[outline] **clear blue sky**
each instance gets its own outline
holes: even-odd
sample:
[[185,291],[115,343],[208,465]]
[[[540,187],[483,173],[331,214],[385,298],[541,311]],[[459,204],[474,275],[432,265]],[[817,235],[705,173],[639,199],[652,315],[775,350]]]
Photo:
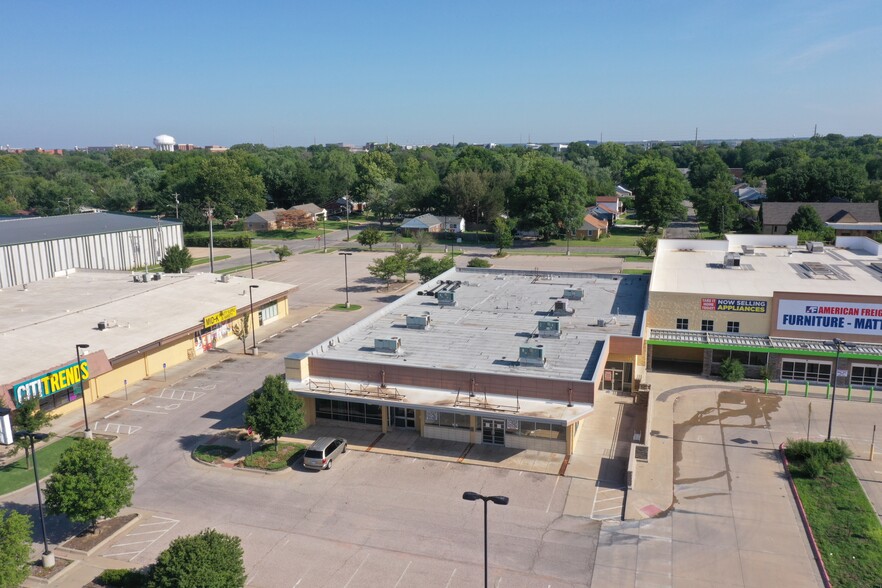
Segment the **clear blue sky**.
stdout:
[[0,145],[44,148],[118,144],[148,145],[161,132],[195,145],[261,142],[270,146],[341,142],[391,141],[402,144],[449,142],[548,142],[590,139],[623,140],[691,138],[698,126],[700,138],[730,138],[808,136],[816,123],[819,133],[882,134],[882,2],[875,0],[704,1],[646,0],[529,2],[499,1],[306,2],[88,1],[73,2],[9,1],[0,4]]

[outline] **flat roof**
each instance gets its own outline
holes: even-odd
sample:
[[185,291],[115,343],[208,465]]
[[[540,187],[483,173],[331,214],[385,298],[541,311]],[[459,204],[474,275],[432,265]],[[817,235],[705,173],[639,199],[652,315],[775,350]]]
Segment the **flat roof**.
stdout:
[[[336,336],[331,343],[313,349],[308,354],[331,359],[499,374],[570,380],[592,380],[602,348],[610,335],[640,336],[648,286],[648,276],[501,270],[474,270],[454,268]],[[455,293],[457,306],[441,306],[433,295],[420,295],[446,281],[461,282]],[[530,367],[518,364],[520,348],[524,345],[543,345],[546,367]],[[583,289],[584,297],[580,300],[567,300],[572,315],[552,316],[555,302],[563,298],[565,289]],[[559,338],[537,337],[538,320],[555,318],[560,320],[561,334]],[[400,337],[401,351],[396,354],[374,350],[375,339],[388,339]],[[430,324],[427,330],[406,328],[407,315],[422,316],[428,313]]]
[[[249,306],[248,285],[259,285],[253,292],[255,307],[261,302],[284,294],[296,288],[292,285],[232,276],[224,283],[218,275],[207,273],[162,275],[161,280],[135,283],[130,273],[122,272],[76,271],[69,275],[28,284],[26,290],[21,287],[0,290],[0,346],[3,350],[3,360],[0,364],[0,384],[10,383],[62,363],[76,361],[75,344],[90,344],[89,353],[103,349],[110,360],[160,340],[200,326],[204,317],[233,306],[243,310]],[[110,327],[98,331],[99,321],[107,321]]]
[[[774,292],[811,292],[819,294],[861,294],[878,296],[882,288],[882,264],[878,269],[872,265],[882,263],[878,248],[862,248],[856,243],[850,247],[837,247],[825,246],[822,252],[811,252],[804,246],[797,246],[794,237],[791,245],[777,243],[768,236],[757,235],[753,241],[747,236],[721,241],[699,240],[660,240],[653,267],[651,292],[661,292],[754,298],[760,297],[771,298]],[[725,267],[726,253],[739,255],[739,267]],[[752,253],[744,254],[743,245],[754,248]]]
[[0,220],[0,246],[4,246],[117,232],[144,229],[154,229],[159,225],[180,225],[182,221],[149,218],[122,214],[100,212],[42,217],[31,217]]

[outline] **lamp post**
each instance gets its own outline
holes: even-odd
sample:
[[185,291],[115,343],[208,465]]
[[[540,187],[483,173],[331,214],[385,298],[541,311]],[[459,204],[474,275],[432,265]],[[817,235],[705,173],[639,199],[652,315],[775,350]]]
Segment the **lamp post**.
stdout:
[[507,505],[510,499],[506,496],[486,496],[473,492],[468,491],[463,493],[462,499],[472,501],[482,500],[484,503],[484,566],[485,588],[489,587],[488,566],[488,537],[487,514],[488,514],[487,507],[489,501],[499,505]]
[[838,338],[834,338],[831,343],[825,343],[829,346],[835,346],[836,350],[836,355],[834,367],[833,384],[830,411],[827,436],[826,441],[831,441],[832,430],[834,409],[839,368],[840,355],[843,348],[852,347],[854,346]]
[[89,344],[76,344],[77,366],[80,378],[80,390],[83,404],[83,408],[85,423],[84,437],[90,439],[93,437],[92,432],[89,427],[85,395],[82,377],[82,371],[80,355],[80,350],[89,348]]
[[35,482],[38,502],[38,507],[43,537],[44,547],[44,551],[42,555],[42,564],[44,568],[50,569],[55,566],[55,559],[54,555],[49,549],[48,541],[42,504],[42,498],[39,483],[39,478],[37,461],[35,449],[35,440],[43,440],[47,438],[48,434],[26,431],[19,431],[15,433],[15,437],[19,438],[28,437],[30,440],[31,450],[31,454],[33,458]]
[[327,253],[326,231],[326,213],[325,215],[322,219],[322,229],[323,249],[323,253]]
[[253,345],[252,350],[252,355],[258,355],[258,350],[256,344],[256,338],[255,333],[256,327],[256,323],[254,319],[253,306],[253,298],[252,294],[253,290],[260,287],[257,285],[249,285],[250,313],[252,340]]
[[346,215],[346,219],[347,243],[350,239],[349,215],[350,213],[350,196],[348,195],[344,196],[345,200]]
[[339,252],[339,256],[340,255],[344,256],[344,266],[345,288],[346,299],[345,304],[345,308],[349,309],[350,305],[349,301],[348,280],[348,265],[347,258],[353,254],[350,252]]
[[209,255],[210,273],[214,273],[213,239],[213,215],[214,209],[210,201],[209,202],[205,210],[205,213],[208,218],[210,239],[209,240]]
[[251,279],[254,279],[253,267],[252,246],[252,242],[250,238],[249,239],[249,263],[250,267]]

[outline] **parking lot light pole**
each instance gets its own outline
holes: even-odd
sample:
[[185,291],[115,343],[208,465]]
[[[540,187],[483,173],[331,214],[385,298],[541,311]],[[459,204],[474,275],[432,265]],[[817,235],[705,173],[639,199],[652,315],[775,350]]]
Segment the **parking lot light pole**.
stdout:
[[80,350],[89,348],[89,344],[76,344],[77,366],[80,378],[80,391],[82,399],[85,424],[84,436],[89,439],[93,438],[92,431],[90,430],[87,412],[85,395],[82,377],[82,371],[80,355]]
[[253,298],[252,294],[253,290],[260,287],[257,285],[249,285],[250,313],[252,340],[253,345],[252,350],[252,355],[258,355],[258,350],[256,344],[256,337],[255,333],[256,327],[256,321],[254,320],[253,305]]
[[833,384],[827,436],[826,441],[831,441],[834,409],[839,368],[840,355],[843,349],[847,347],[852,347],[852,345],[838,338],[834,338],[831,343],[827,343],[828,346],[835,346],[836,350],[836,356],[834,366]]
[[43,440],[47,438],[48,434],[26,431],[19,431],[15,433],[15,437],[20,438],[27,437],[30,439],[31,451],[34,467],[35,482],[37,494],[39,514],[43,537],[44,547],[44,551],[42,555],[42,566],[47,569],[52,569],[55,565],[55,556],[49,549],[48,540],[45,523],[39,479],[38,468],[35,447],[35,440]]
[[346,295],[345,303],[345,307],[347,310],[350,306],[349,298],[348,281],[348,267],[347,258],[353,254],[350,252],[339,252],[339,256],[340,255],[344,256],[344,267],[345,289],[345,297]]
[[499,505],[507,505],[510,499],[506,496],[486,496],[473,492],[468,491],[463,493],[462,499],[472,501],[482,500],[484,504],[484,566],[485,588],[489,588],[488,555],[488,502],[492,502]]

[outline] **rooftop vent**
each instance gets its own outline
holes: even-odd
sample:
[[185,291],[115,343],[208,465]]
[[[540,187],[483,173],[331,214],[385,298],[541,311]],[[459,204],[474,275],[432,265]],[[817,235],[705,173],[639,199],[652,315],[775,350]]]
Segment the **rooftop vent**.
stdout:
[[741,258],[741,254],[736,252],[729,252],[725,254],[724,261],[724,266],[727,268],[740,267],[741,263],[740,256]]
[[752,245],[742,245],[742,253],[745,255],[754,255],[755,251],[754,246]]
[[575,311],[569,307],[569,301],[566,299],[560,299],[555,301],[553,311],[553,315],[558,316],[572,315]]
[[584,290],[581,288],[574,288],[570,289],[564,289],[563,298],[569,300],[582,300],[584,296]]
[[535,346],[529,345],[520,346],[519,355],[519,363],[522,365],[544,367],[545,361],[544,348],[540,345]]
[[806,245],[807,251],[813,253],[824,253],[824,243],[815,241],[816,242],[807,242]]
[[425,313],[421,315],[406,315],[406,324],[407,328],[424,330],[427,329],[430,323],[430,317],[429,313]]
[[544,338],[548,337],[559,338],[561,335],[561,330],[560,321],[556,319],[542,319],[538,321],[538,332],[539,336]]
[[435,296],[440,306],[456,306],[456,290],[441,290],[437,292],[436,291]]
[[819,262],[805,262],[801,265],[809,272],[817,276],[835,277],[835,273],[830,266]]
[[393,337],[389,338],[375,338],[374,343],[374,347],[375,351],[394,354],[399,352],[401,348],[401,339],[398,337]]

